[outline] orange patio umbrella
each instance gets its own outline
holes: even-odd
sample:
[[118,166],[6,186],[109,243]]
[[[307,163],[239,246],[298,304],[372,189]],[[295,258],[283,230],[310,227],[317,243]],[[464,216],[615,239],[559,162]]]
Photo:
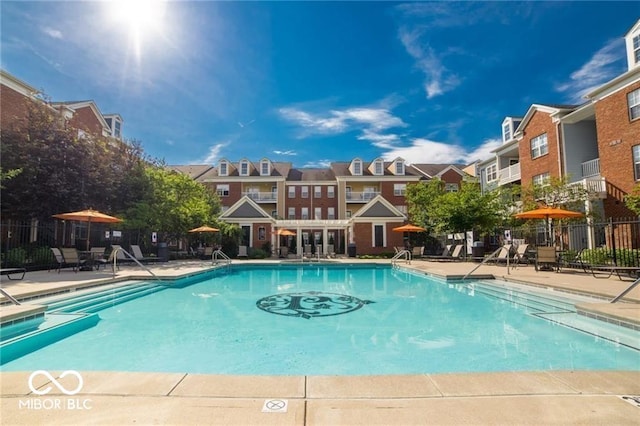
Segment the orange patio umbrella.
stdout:
[[411,244],[410,239],[410,234],[413,232],[421,232],[426,231],[426,229],[422,227],[411,224],[408,224],[398,227],[392,229],[392,231],[397,232],[405,232],[409,233],[408,242],[410,244]]
[[217,232],[220,230],[217,228],[210,227],[208,226],[204,225],[190,230],[188,232],[192,233],[201,232]]
[[552,219],[575,218],[583,217],[585,215],[580,212],[570,211],[555,207],[549,207],[547,206],[515,214],[514,217],[520,219],[543,219],[548,222],[549,234],[549,239],[547,243],[548,245],[552,240]]
[[297,234],[287,229],[282,228],[282,229],[277,230],[275,233],[280,236],[294,236]]
[[91,223],[95,222],[102,223],[117,223],[122,222],[122,219],[108,215],[92,209],[85,210],[74,212],[64,213],[53,215],[53,217],[58,219],[75,221],[86,222],[88,223],[87,240],[87,252],[89,249],[90,231]]

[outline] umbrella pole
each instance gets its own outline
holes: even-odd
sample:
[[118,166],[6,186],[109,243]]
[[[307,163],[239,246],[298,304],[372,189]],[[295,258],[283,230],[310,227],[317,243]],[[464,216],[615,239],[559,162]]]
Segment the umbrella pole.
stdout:
[[89,218],[88,223],[87,237],[86,246],[86,251],[89,251],[90,233],[91,222],[91,218]]

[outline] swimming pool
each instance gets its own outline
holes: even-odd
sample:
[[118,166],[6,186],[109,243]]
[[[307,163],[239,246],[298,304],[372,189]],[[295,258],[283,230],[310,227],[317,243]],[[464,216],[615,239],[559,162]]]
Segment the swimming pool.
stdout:
[[100,370],[275,375],[345,375],[557,370],[640,370],[640,333],[576,315],[572,300],[546,292],[490,281],[449,282],[409,271],[382,266],[351,267],[322,265],[306,266],[279,265],[234,267],[205,275],[199,280],[180,281],[168,286],[140,282],[130,288],[145,289],[144,296],[130,295],[131,300],[120,303],[114,291],[91,296],[89,303],[62,301],[51,310],[71,312],[49,315],[76,315],[101,302],[98,323],[3,365],[3,370]]

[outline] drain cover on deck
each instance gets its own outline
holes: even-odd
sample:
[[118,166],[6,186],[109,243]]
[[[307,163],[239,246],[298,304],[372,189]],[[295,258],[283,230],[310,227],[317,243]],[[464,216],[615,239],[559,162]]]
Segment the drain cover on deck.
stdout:
[[261,412],[272,413],[286,413],[288,406],[288,400],[274,399],[266,400],[265,401]]
[[256,306],[260,309],[270,313],[281,315],[306,318],[337,315],[355,311],[365,305],[376,302],[366,300],[362,300],[352,296],[340,294],[311,291],[310,292],[281,294],[273,295],[262,298],[256,302]]

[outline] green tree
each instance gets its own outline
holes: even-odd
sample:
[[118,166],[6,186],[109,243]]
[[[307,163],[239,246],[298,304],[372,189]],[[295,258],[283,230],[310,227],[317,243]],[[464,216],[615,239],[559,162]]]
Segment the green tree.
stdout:
[[548,182],[543,185],[534,185],[522,187],[522,197],[524,210],[530,210],[538,207],[538,203],[542,202],[546,205],[552,207],[563,207],[576,209],[585,204],[583,203],[592,196],[592,192],[581,185],[569,184],[569,177],[559,178],[552,177]]
[[637,215],[640,216],[640,183],[637,183],[630,193],[625,196],[625,205],[632,211]]
[[433,179],[428,181],[421,181],[415,184],[407,185],[405,196],[407,202],[409,219],[413,224],[429,228],[433,228],[432,218],[433,214],[432,209],[437,203],[438,198],[444,194],[444,189],[443,182],[438,179]]
[[145,189],[143,197],[125,212],[125,228],[142,230],[147,236],[154,231],[159,232],[162,240],[175,239],[184,237],[189,229],[205,224],[220,228],[223,234],[233,234],[236,227],[217,220],[220,210],[220,202],[218,196],[208,188],[183,174],[168,170],[160,165],[147,165],[145,169]]

